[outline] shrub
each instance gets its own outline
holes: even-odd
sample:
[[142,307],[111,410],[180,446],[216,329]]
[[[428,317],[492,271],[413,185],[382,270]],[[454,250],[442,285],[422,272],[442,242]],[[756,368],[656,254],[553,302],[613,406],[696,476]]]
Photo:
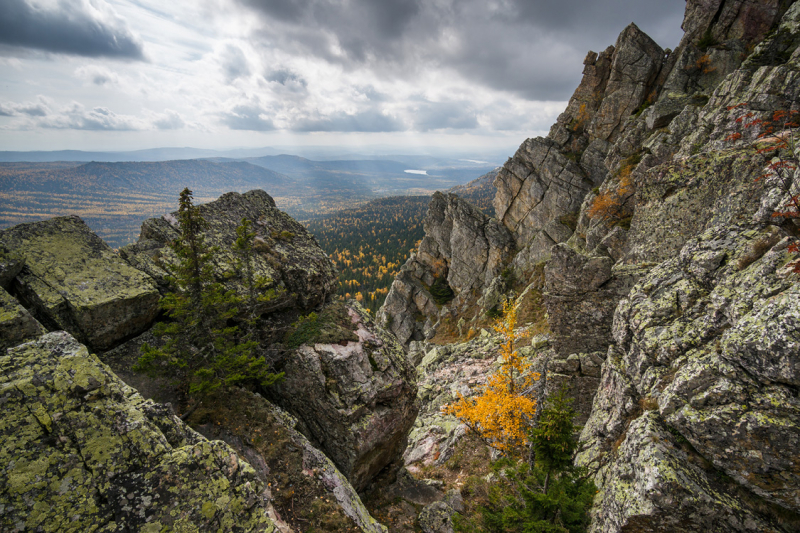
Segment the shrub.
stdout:
[[577,448],[576,429],[573,423],[575,415],[564,388],[550,399],[542,410],[537,424],[530,433],[533,460],[529,462],[505,458],[493,464],[493,468],[498,474],[490,485],[488,492],[488,504],[481,506],[477,517],[464,517],[457,514],[454,518],[455,530],[460,532],[483,531],[491,533],[518,533],[543,532],[576,533],[585,531],[589,523],[588,511],[597,490],[586,469],[573,466],[573,456]]
[[449,285],[445,277],[437,277],[430,288],[430,292],[437,305],[445,305],[451,301],[452,301],[455,295],[452,289]]

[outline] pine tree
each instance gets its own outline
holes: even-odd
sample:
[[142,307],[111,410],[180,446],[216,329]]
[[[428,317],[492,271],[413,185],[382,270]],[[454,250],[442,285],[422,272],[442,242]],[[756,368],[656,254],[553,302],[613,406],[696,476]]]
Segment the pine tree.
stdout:
[[[209,226],[193,203],[192,192],[186,187],[180,194],[178,217],[180,236],[169,245],[177,257],[177,263],[164,265],[170,273],[167,279],[173,291],[162,298],[160,306],[170,320],[156,324],[154,334],[165,340],[162,347],[153,347],[146,343],[141,346],[142,354],[133,369],[154,376],[171,377],[190,401],[183,418],[188,417],[210,393],[218,389],[249,381],[267,385],[282,377],[270,372],[265,359],[254,354],[257,343],[253,338],[253,319],[246,318],[240,325],[236,323],[243,301],[234,291],[228,290],[214,278],[211,259],[218,250],[206,244],[203,233]],[[234,246],[234,252],[240,260],[234,269],[243,272],[250,299],[257,300],[260,285],[253,275],[252,259],[254,234],[248,221],[237,229],[238,238]]]

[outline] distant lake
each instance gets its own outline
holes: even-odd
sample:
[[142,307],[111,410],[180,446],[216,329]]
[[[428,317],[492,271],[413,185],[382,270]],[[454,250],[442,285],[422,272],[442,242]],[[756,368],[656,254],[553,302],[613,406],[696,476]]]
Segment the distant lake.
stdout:
[[405,173],[421,175],[427,175],[427,171],[425,170],[412,170],[408,169],[410,170],[404,170]]

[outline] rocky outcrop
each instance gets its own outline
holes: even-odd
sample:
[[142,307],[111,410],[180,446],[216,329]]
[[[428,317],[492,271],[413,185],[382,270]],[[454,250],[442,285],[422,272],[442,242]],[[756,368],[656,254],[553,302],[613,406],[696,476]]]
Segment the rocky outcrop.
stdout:
[[197,410],[188,421],[206,438],[223,440],[252,465],[259,479],[267,488],[268,497],[272,504],[269,510],[271,518],[281,532],[318,530],[327,531],[356,529],[365,533],[384,533],[387,529],[371,517],[360,498],[347,479],[326,455],[312,445],[304,435],[295,429],[299,424],[297,419],[259,395],[242,389],[232,389],[222,397]]
[[[617,531],[627,524],[661,524],[665,516],[675,513],[675,503],[688,509],[673,520],[683,521],[682,531],[712,527],[711,517],[723,518],[729,531],[781,530],[786,514],[776,508],[800,511],[799,471],[790,451],[800,447],[800,407],[795,394],[800,325],[797,303],[798,283],[785,267],[791,256],[786,250],[789,242],[775,226],[762,229],[718,225],[688,242],[677,257],[662,263],[641,280],[619,305],[614,320],[614,339],[593,411],[582,437],[591,444],[581,460],[586,463],[603,458],[607,463],[598,479],[601,489],[594,522],[596,531]],[[620,478],[625,470],[635,478],[627,490],[640,491],[650,486],[636,505],[619,506]],[[652,457],[653,467],[648,473],[649,458],[643,466],[630,455]],[[681,442],[689,443],[688,451],[681,451]]]
[[483,293],[499,275],[513,253],[513,242],[507,229],[458,196],[436,192],[432,197],[424,223],[426,233],[417,252],[408,259],[393,283],[385,302],[378,314],[379,321],[403,343],[432,337],[440,319],[450,316],[451,312],[469,314],[471,318],[480,312],[472,309]]
[[405,447],[407,434],[417,415],[416,386],[413,370],[402,348],[393,337],[380,328],[355,301],[345,306],[329,308],[313,319],[322,330],[339,328],[339,333],[320,335],[306,339],[279,369],[285,372],[286,378],[270,390],[270,398],[299,418],[298,428],[327,454],[357,490],[363,489],[378,472],[400,455]]
[[[663,51],[633,25],[624,30],[614,47],[585,59],[584,79],[546,139],[528,139],[497,175],[495,206],[498,219],[511,233],[518,251],[512,263],[514,274],[529,283],[531,273],[544,271],[544,295],[552,349],[545,352],[546,392],[566,383],[586,424],[582,437],[589,443],[580,462],[598,470],[592,531],[794,531],[800,527],[796,454],[799,444],[796,372],[799,337],[797,277],[786,265],[797,256],[786,251],[798,235],[797,222],[773,217],[800,188],[800,174],[779,178],[767,167],[779,152],[758,138],[771,120],[778,136],[795,139],[773,119],[775,112],[800,106],[800,3],[771,0],[688,1],[684,26],[687,33],[676,51]],[[435,464],[457,432],[424,407],[405,457],[410,464]],[[430,348],[423,358],[419,395],[435,408],[462,385],[465,378],[456,367],[430,365],[455,347]],[[794,145],[779,155],[793,163],[800,153]],[[473,368],[479,361],[463,361],[458,368]],[[437,373],[437,385],[429,386],[427,375]],[[601,198],[612,210],[596,209]]]
[[[236,228],[244,217],[250,220],[256,233],[256,251],[253,262],[254,276],[271,280],[271,284],[263,289],[275,288],[279,295],[262,311],[267,312],[290,309],[310,311],[325,303],[336,290],[337,276],[332,262],[321,249],[313,236],[300,224],[277,208],[273,199],[264,191],[254,190],[243,194],[233,192],[225,194],[216,200],[199,206],[200,213],[211,226],[204,234],[206,243],[217,248],[213,257],[215,276],[230,288],[241,293],[246,293],[242,280],[234,276],[231,266],[235,262],[230,249],[236,238]],[[163,290],[166,286],[164,263],[175,262],[174,252],[166,245],[178,236],[177,218],[175,213],[158,219],[149,219],[143,223],[139,241],[120,250],[120,254],[132,265],[155,278]]]
[[24,266],[19,264],[10,284],[10,292],[49,330],[67,330],[81,341],[96,349],[107,349],[149,327],[157,314],[159,295],[152,278],[130,266],[117,255],[77,217],[70,216],[16,226],[0,232],[0,245],[14,252],[24,262]]
[[631,24],[619,35],[614,50],[608,79],[600,106],[588,126],[587,132],[591,138],[614,142],[625,127],[628,117],[635,113],[640,106],[649,99],[654,100],[654,85],[664,60],[664,51],[648,36],[639,29],[635,24]]
[[273,531],[274,527],[266,512],[267,504],[264,488],[252,467],[221,441],[208,441],[187,427],[164,407],[145,400],[124,383],[66,332],[56,332],[0,353],[0,400],[4,410],[0,430],[2,465],[0,469],[0,528],[7,532],[119,530],[151,531],[213,528],[220,531]]

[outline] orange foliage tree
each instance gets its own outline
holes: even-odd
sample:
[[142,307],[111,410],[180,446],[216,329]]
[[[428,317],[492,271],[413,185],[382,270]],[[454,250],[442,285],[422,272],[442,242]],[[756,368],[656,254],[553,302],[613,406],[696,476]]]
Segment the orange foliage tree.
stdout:
[[457,401],[442,408],[442,413],[457,417],[482,439],[488,445],[504,453],[508,453],[528,445],[528,430],[533,424],[533,418],[536,411],[536,400],[529,396],[534,382],[539,379],[540,374],[529,371],[530,363],[526,362],[514,348],[514,342],[522,336],[516,329],[516,311],[512,303],[506,301],[503,306],[503,316],[493,328],[504,337],[501,352],[500,368],[488,378],[487,383],[477,395],[468,398],[460,394]]
[[587,215],[591,218],[600,218],[608,223],[615,224],[619,223],[626,218],[627,213],[624,207],[624,203],[633,192],[633,188],[631,180],[631,174],[636,163],[632,161],[624,161],[620,168],[618,184],[616,188],[609,188],[600,193],[594,200],[587,211]]

